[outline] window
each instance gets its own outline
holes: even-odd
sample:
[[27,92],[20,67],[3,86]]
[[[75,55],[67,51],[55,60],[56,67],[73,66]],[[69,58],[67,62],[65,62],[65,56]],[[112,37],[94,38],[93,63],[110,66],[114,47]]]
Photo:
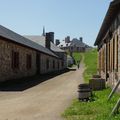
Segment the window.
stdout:
[[79,47],[77,47],[77,51],[79,51]]
[[73,50],[73,47],[71,47],[71,50]]
[[19,52],[12,51],[12,69],[18,69],[19,67]]
[[49,59],[47,59],[46,62],[46,69],[49,69]]
[[114,72],[115,66],[115,39],[113,39],[113,66],[112,67]]
[[118,72],[118,37],[117,35],[116,46],[116,72]]
[[103,45],[102,52],[102,69],[104,73],[105,71],[105,49]]
[[53,60],[53,69],[55,69],[55,60]]
[[107,46],[106,51],[107,49],[106,53],[107,51],[107,56],[106,60],[107,58],[107,64],[106,62],[107,66],[107,71],[111,70],[110,69],[110,50],[109,46],[110,48],[110,43],[109,42],[105,45]]
[[27,54],[26,57],[26,67],[27,69],[31,69],[32,59],[31,55]]
[[64,66],[64,62],[62,61],[61,65],[62,63],[62,68]]
[[58,70],[59,68],[59,60],[57,63],[58,65]]

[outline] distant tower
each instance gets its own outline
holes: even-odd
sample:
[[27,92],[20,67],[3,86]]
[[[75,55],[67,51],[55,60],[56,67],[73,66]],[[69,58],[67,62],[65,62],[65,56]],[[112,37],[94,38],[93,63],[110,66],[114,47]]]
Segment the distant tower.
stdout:
[[45,36],[46,35],[45,31],[45,27],[43,25],[43,31],[42,36]]

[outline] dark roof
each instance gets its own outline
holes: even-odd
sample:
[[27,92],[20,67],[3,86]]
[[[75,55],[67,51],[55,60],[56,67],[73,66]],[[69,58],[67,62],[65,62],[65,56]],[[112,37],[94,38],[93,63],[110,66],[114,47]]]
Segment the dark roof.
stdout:
[[55,44],[51,42],[51,50],[55,52],[59,52],[64,53],[66,52],[55,45]]
[[12,31],[6,28],[1,25],[0,26],[0,36],[9,40],[13,42],[15,42],[23,45],[31,48],[44,53],[52,56],[57,57],[55,54],[48,49],[30,40]]
[[85,47],[86,46],[85,43],[84,43],[81,41],[77,39],[73,39],[71,42],[70,46],[74,46],[75,45],[77,47]]
[[[24,35],[24,37],[25,37],[43,46],[44,48],[45,46],[45,36],[33,35]],[[55,44],[51,42],[50,45],[51,48],[50,49],[55,52],[66,52],[55,45]]]
[[102,25],[99,32],[95,42],[94,45],[98,45],[99,44],[99,40],[100,42],[101,40],[105,35],[107,31],[111,25],[117,14],[120,10],[120,0],[115,0],[111,2],[105,17],[103,21]]

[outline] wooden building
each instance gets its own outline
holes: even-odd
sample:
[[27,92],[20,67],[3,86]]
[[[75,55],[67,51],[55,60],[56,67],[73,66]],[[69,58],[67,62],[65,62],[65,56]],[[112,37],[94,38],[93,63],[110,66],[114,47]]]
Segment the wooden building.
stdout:
[[52,72],[64,69],[65,68],[63,62],[64,62],[63,59],[62,59],[50,50],[28,39],[6,28],[0,25],[0,82],[3,81],[14,79],[17,79],[25,77],[32,76],[38,74],[44,74],[50,72]]
[[102,77],[102,78],[106,79],[106,80],[110,86],[114,86],[116,83],[120,78],[120,0],[115,0],[111,2],[108,10],[105,17],[101,27],[99,33],[95,42],[95,46],[96,44],[98,47],[98,67],[99,73]]

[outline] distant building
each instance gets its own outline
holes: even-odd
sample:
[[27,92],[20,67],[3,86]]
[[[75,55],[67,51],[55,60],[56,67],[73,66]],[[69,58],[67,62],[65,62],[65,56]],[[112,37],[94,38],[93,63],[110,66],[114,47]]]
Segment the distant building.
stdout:
[[64,39],[66,40],[64,40],[57,46],[66,51],[73,52],[83,52],[87,51],[93,47],[88,46],[87,44],[83,43],[83,39],[81,36],[80,39],[75,38],[73,39],[71,40],[73,41],[70,41],[70,37],[69,36]]

